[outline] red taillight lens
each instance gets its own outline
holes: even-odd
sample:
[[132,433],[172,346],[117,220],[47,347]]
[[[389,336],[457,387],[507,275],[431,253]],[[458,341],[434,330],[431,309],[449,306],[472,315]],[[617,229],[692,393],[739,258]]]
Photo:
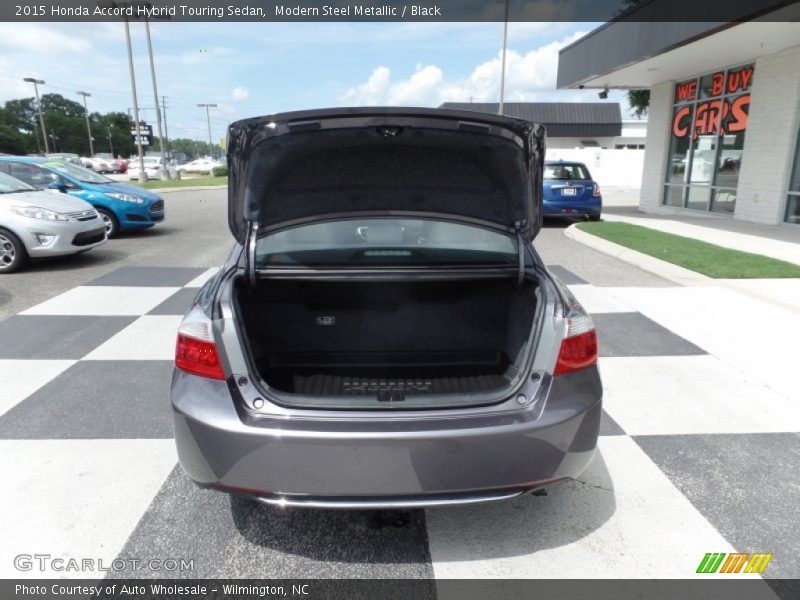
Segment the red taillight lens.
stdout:
[[554,375],[562,375],[577,371],[591,366],[596,364],[598,356],[598,345],[595,331],[591,330],[581,334],[563,339],[556,365],[554,371]]
[[199,306],[195,305],[185,316],[178,330],[175,357],[175,366],[183,371],[211,379],[224,380],[225,376],[214,341],[211,321]]
[[221,380],[225,379],[220,360],[214,343],[198,340],[179,334],[176,342],[175,364],[177,368],[190,373],[204,377]]
[[580,304],[569,289],[558,281],[556,281],[564,302],[563,308],[565,312],[566,328],[554,370],[554,375],[562,375],[581,370],[596,364],[598,357],[598,343],[593,321]]
[[593,184],[593,197],[598,197],[601,195],[599,186],[596,182],[594,183]]

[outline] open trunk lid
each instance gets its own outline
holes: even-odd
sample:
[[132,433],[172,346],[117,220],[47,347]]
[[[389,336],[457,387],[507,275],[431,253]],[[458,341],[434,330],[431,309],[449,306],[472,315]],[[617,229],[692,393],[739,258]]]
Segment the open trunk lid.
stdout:
[[321,219],[351,216],[423,216],[449,219],[494,228],[532,241],[541,226],[541,181],[544,152],[544,127],[518,119],[472,112],[417,108],[338,108],[278,114],[241,120],[230,125],[228,137],[229,193],[229,226],[236,239],[244,245],[248,236]]

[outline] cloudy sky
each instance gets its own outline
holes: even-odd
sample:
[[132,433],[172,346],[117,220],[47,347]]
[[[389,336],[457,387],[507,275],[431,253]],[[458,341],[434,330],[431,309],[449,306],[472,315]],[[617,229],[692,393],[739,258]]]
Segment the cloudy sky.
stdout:
[[[196,103],[219,103],[212,113],[213,138],[223,137],[227,123],[238,118],[281,111],[340,105],[409,105],[436,106],[445,101],[497,101],[499,93],[500,52],[502,41],[502,23],[325,24],[315,23],[155,23],[151,26],[160,93],[167,96],[169,137],[207,138],[205,114]],[[78,101],[77,90],[91,92],[90,111],[127,110],[132,104],[122,23],[54,23],[20,24],[0,23],[0,101],[32,95],[32,88],[21,80],[28,75],[47,81],[40,93],[55,92]],[[591,23],[510,23],[506,101],[597,101],[596,91],[555,91],[558,50],[594,27]],[[131,24],[139,104],[145,108],[154,106],[143,23]],[[622,93],[613,91],[609,98],[627,106]],[[143,110],[142,119],[154,121],[153,110]]]

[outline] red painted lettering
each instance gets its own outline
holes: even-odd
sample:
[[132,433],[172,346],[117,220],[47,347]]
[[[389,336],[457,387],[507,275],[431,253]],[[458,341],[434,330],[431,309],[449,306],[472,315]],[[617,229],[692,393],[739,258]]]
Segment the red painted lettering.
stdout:
[[735,99],[732,104],[731,111],[732,120],[728,123],[726,128],[728,132],[733,133],[744,131],[746,130],[748,119],[748,112],[750,100],[750,95],[746,94]]
[[718,72],[713,75],[712,84],[712,96],[718,96],[723,94],[724,89],[725,77],[723,72]]
[[690,117],[691,110],[689,106],[681,107],[675,114],[672,129],[673,135],[677,138],[682,138],[686,136],[688,132],[688,127],[687,118]]
[[696,88],[697,84],[696,80],[686,83],[678,84],[677,89],[676,96],[678,101],[683,101],[694,100],[696,97]]

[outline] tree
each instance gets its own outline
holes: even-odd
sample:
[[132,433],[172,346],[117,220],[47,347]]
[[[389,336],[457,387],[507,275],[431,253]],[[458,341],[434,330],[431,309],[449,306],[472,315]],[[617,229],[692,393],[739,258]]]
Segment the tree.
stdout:
[[5,108],[0,108],[0,152],[12,154],[26,154],[36,150],[36,143],[33,137],[32,127],[28,124],[28,131],[21,131],[20,123],[16,115]]
[[646,115],[649,108],[650,93],[649,89],[645,89],[641,90],[628,90],[628,101],[633,114],[638,118]]
[[4,123],[0,123],[0,152],[11,154],[26,154],[35,149],[30,147],[30,139],[9,125]]
[[170,147],[174,152],[186,154],[192,159],[204,156],[213,155],[218,155],[222,154],[222,148],[218,145],[209,146],[208,142],[194,140],[183,138],[170,139]]
[[[96,113],[92,115],[92,125],[95,141],[95,151],[100,152],[108,152],[118,156],[131,156],[137,153],[130,133],[133,128],[133,124],[128,114],[124,112],[112,112],[104,115]],[[112,141],[109,144],[109,133]]]

